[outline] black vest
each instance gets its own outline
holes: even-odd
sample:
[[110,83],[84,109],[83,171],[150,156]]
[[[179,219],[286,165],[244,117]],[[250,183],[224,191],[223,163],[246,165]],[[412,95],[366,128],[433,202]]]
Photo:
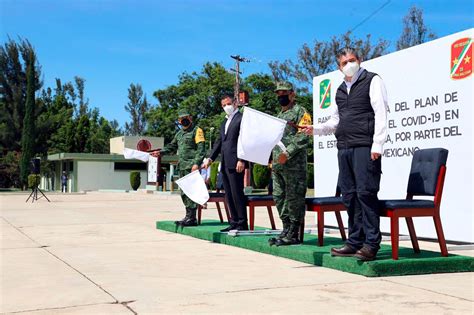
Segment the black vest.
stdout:
[[363,70],[356,82],[352,86],[348,95],[345,81],[340,85],[336,94],[336,103],[338,107],[339,117],[339,123],[335,133],[338,149],[365,146],[371,146],[373,141],[375,120],[374,118],[375,114],[371,105],[369,91],[372,78],[378,74]]

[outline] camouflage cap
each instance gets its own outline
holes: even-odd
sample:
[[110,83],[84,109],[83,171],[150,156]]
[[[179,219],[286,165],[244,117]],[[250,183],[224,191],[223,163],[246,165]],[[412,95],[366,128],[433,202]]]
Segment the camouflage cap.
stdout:
[[286,81],[279,81],[278,83],[277,81],[275,92],[280,91],[292,91],[294,90],[293,86],[290,82]]
[[178,111],[178,118],[186,117],[188,116],[192,116],[189,113],[189,111],[182,109]]

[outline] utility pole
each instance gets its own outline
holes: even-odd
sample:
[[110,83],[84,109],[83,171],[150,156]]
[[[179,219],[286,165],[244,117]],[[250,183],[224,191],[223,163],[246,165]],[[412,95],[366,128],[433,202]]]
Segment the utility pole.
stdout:
[[[240,76],[241,72],[240,69],[240,62],[250,62],[250,60],[239,55],[230,55],[232,56],[229,56],[235,60],[235,69],[229,69],[233,72],[235,72],[235,77],[236,79],[234,85],[234,99],[237,105],[240,106],[242,105],[240,101],[239,92],[240,94]],[[244,187],[249,187],[251,191],[251,177],[252,163],[249,163],[249,168],[246,168],[244,172]]]
[[235,69],[230,69],[231,71],[236,73],[235,74],[236,80],[234,84],[234,99],[238,106],[240,106],[239,91],[240,93],[240,73],[241,75],[240,66],[240,62],[250,62],[250,60],[239,55],[231,55],[230,57],[234,59],[235,61]]

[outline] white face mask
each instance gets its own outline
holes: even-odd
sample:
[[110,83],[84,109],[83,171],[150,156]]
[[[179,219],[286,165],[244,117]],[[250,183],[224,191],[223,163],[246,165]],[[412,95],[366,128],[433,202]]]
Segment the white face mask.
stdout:
[[351,77],[355,75],[359,69],[360,68],[359,64],[355,61],[354,62],[350,62],[345,65],[342,69],[343,74],[348,77]]
[[234,106],[232,105],[226,105],[225,107],[224,105],[224,110],[226,114],[230,116],[233,112],[234,110]]

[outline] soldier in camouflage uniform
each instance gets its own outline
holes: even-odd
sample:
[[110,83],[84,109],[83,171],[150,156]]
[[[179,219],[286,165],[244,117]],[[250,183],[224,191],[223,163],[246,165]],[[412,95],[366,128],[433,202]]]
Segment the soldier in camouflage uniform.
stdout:
[[283,224],[283,231],[278,237],[269,239],[269,244],[279,246],[297,244],[299,243],[299,229],[305,214],[305,198],[307,186],[307,149],[309,142],[309,138],[297,127],[299,126],[311,124],[311,117],[304,108],[295,103],[295,93],[292,84],[288,82],[278,82],[276,90],[278,101],[281,106],[281,111],[277,117],[288,121],[281,142],[274,148],[272,156],[273,160],[272,181],[273,179],[273,195],[280,218]]
[[[193,123],[191,115],[185,111],[180,111],[178,121],[182,127],[176,134],[171,142],[167,145],[158,153],[153,154],[154,156],[166,154],[172,154],[177,152],[178,158],[178,163],[179,177],[181,178],[193,171],[197,170],[202,162],[205,155],[205,140],[203,130]],[[196,216],[197,204],[190,199],[181,191],[181,198],[186,209],[186,215],[181,221],[175,221],[176,225],[187,226],[196,226],[197,224]]]

